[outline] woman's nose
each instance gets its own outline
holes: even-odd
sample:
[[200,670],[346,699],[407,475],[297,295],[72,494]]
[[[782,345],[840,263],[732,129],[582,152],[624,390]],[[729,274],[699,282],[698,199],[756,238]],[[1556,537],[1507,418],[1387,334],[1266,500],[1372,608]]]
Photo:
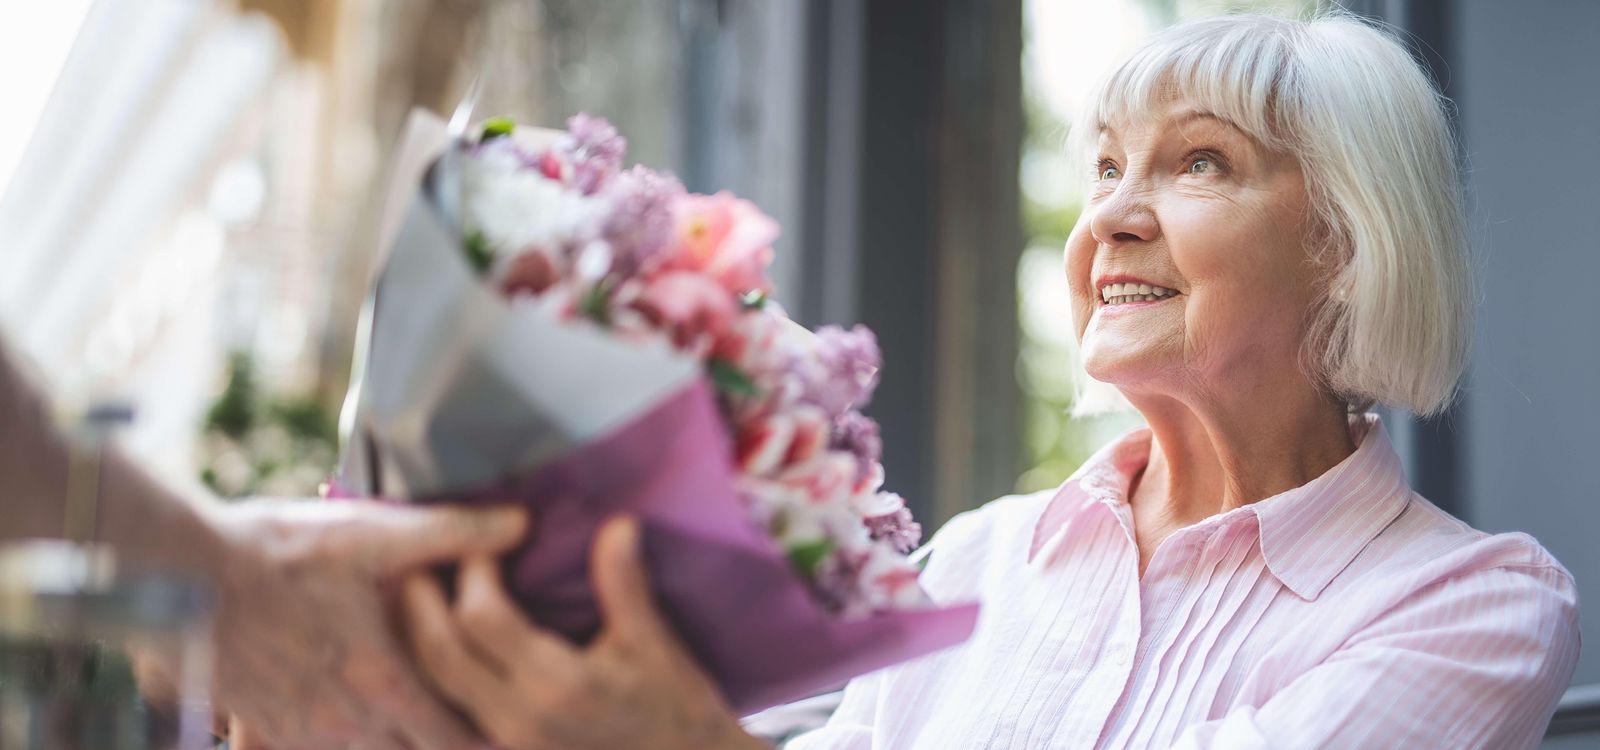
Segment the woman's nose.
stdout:
[[1096,208],[1090,222],[1090,229],[1097,242],[1108,247],[1115,247],[1132,242],[1147,242],[1155,240],[1160,230],[1145,187],[1136,183],[1124,182]]

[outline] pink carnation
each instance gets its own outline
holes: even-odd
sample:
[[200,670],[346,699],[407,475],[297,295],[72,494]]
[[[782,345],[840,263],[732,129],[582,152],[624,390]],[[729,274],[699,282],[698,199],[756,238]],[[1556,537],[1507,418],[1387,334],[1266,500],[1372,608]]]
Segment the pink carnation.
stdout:
[[667,333],[678,348],[714,350],[722,340],[731,337],[735,317],[741,312],[735,299],[708,277],[690,272],[677,271],[661,274],[645,283],[634,307]]

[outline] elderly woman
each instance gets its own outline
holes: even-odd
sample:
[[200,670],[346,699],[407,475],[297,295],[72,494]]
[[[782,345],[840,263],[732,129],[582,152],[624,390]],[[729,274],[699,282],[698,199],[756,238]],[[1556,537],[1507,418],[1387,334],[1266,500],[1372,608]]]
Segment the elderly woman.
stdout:
[[[1466,356],[1470,291],[1460,192],[1443,101],[1404,49],[1384,33],[1344,16],[1302,21],[1238,15],[1182,25],[1155,38],[1111,75],[1073,132],[1092,169],[1090,198],[1064,252],[1075,325],[1088,375],[1113,389],[1148,421],[1105,446],[1057,491],[1002,499],[955,518],[934,537],[923,583],[937,601],[983,600],[977,633],[964,645],[853,680],[828,725],[791,743],[790,748],[1273,747],[1534,747],[1574,670],[1580,643],[1573,577],[1529,535],[1477,532],[1411,490],[1373,403],[1437,414],[1451,399]],[[655,615],[623,521],[605,528],[596,544],[597,583],[611,627],[592,647],[573,649],[517,617],[483,561],[466,566],[456,608],[425,578],[406,585],[413,644],[436,685],[505,748],[755,747]]]

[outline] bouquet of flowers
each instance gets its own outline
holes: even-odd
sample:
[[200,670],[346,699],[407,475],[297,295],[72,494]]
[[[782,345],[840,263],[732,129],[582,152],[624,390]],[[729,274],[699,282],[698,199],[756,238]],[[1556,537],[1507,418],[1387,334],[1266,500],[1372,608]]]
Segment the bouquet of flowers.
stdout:
[[422,179],[399,168],[390,196],[411,198],[365,313],[338,485],[341,494],[382,496],[416,502],[523,501],[537,519],[533,538],[506,559],[510,589],[536,620],[582,643],[599,628],[586,570],[586,548],[599,521],[617,511],[638,515],[660,606],[736,709],[751,711],[829,687],[849,677],[958,642],[971,633],[977,606],[934,607],[916,583],[919,568],[906,557],[921,534],[899,496],[884,491],[877,424],[859,412],[876,385],[880,356],[870,330],[827,327],[813,333],[792,322],[774,300],[766,270],[779,227],[752,204],[726,193],[694,195],[668,174],[623,165],[625,141],[606,121],[579,114],[564,132],[533,129],[491,119],[474,138],[446,143],[415,135],[428,121],[414,119],[412,144],[429,142]]

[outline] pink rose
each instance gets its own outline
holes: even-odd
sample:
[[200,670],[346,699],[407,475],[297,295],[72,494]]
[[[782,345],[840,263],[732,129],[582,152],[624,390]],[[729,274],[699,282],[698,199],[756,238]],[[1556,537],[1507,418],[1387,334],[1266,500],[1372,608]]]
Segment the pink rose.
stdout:
[[739,312],[738,304],[732,296],[709,277],[690,272],[676,271],[661,274],[645,283],[634,306],[654,324],[669,333],[674,345],[683,349],[702,348],[706,351],[716,350],[719,341],[731,335],[735,317]]
[[549,179],[565,185],[571,184],[572,178],[572,169],[569,163],[553,150],[546,150],[538,160],[538,167],[542,175]]
[[742,294],[753,290],[770,291],[771,285],[764,272],[772,257],[771,243],[779,234],[778,224],[751,203],[724,191],[711,196],[692,194],[684,197],[677,205],[677,239],[669,254],[668,267],[704,273],[714,278],[733,294]]

